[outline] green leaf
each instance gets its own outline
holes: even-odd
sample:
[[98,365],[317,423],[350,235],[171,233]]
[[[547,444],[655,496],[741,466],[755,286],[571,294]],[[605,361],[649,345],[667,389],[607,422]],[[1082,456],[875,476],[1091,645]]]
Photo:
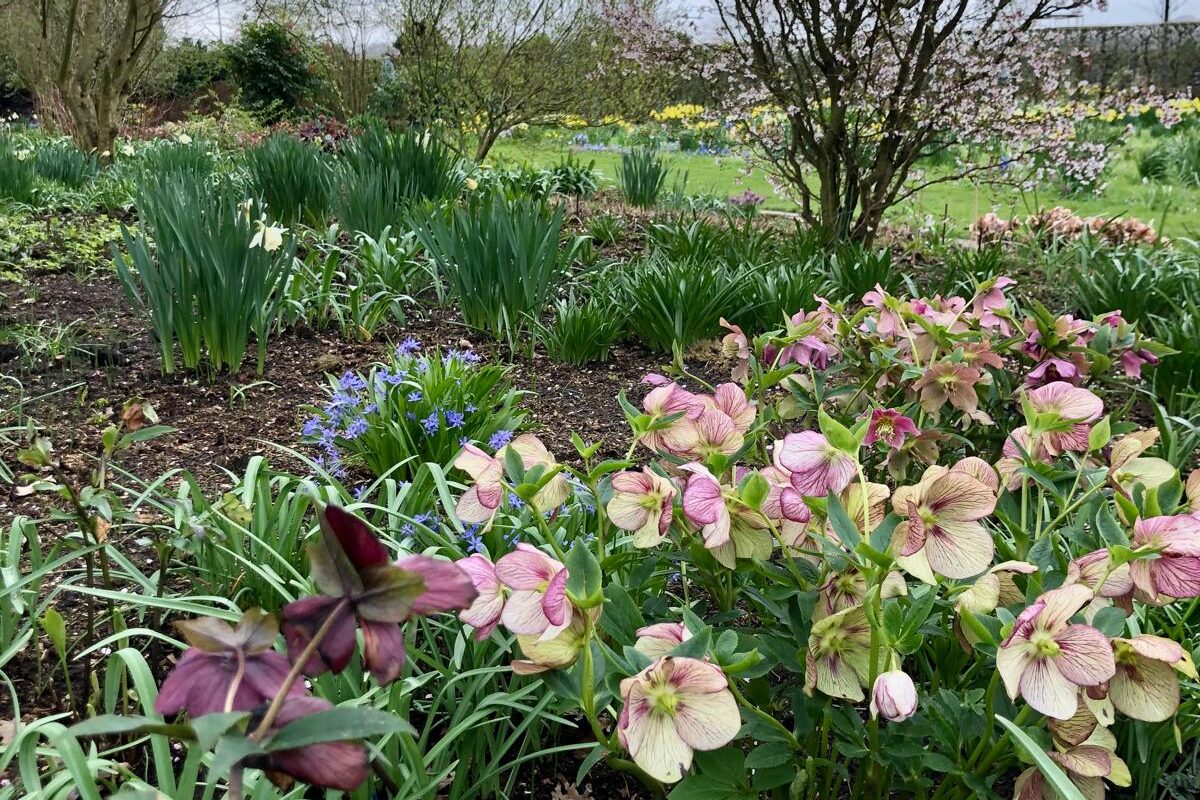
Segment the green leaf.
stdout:
[[1107,415],[1094,425],[1088,435],[1088,452],[1094,452],[1098,451],[1108,444],[1112,437],[1110,417]]
[[818,410],[818,421],[821,432],[833,447],[856,457],[859,449],[859,441],[853,432],[829,415],[822,408]]
[[47,635],[60,659],[67,659],[67,636],[65,620],[55,608],[49,607],[38,623]]
[[849,517],[839,499],[831,492],[827,498],[827,507],[829,519],[835,533],[847,549],[852,551],[856,549],[860,541],[860,536],[857,526]]
[[226,776],[231,768],[249,755],[265,752],[264,748],[260,743],[250,739],[243,735],[232,735],[228,734],[221,737],[216,744],[213,759],[209,767],[208,773],[209,779],[213,781],[218,780]]
[[326,742],[352,740],[378,735],[407,733],[416,736],[416,731],[407,720],[397,715],[374,709],[345,706],[340,706],[303,717],[289,724],[264,743],[267,752],[291,749]]
[[582,761],[577,772],[575,783],[581,786],[586,776],[595,765],[604,758],[608,751],[604,746],[596,745]]
[[525,479],[525,470],[523,461],[521,455],[515,448],[506,446],[504,450],[504,461],[506,474],[511,484],[516,485],[523,483]]
[[197,738],[196,733],[191,726],[182,724],[169,724],[157,719],[138,715],[123,715],[107,714],[88,719],[70,727],[67,732],[76,737],[106,736],[122,734],[134,734],[138,735],[157,734],[184,741],[193,741]]
[[600,622],[601,627],[618,642],[634,641],[638,629],[645,625],[645,620],[629,593],[621,583],[614,581],[604,587],[605,607]]
[[740,493],[742,500],[750,507],[756,511],[760,509],[768,494],[770,489],[768,482],[758,471],[752,471],[742,482]]
[[1124,630],[1126,617],[1125,612],[1114,606],[1110,606],[1101,609],[1095,614],[1091,622],[1092,626],[1110,638],[1120,636]]
[[746,758],[745,765],[746,769],[758,769],[786,764],[793,758],[792,750],[787,744],[780,742],[767,742],[752,750]]
[[566,557],[565,564],[568,570],[567,590],[574,602],[581,608],[587,609],[601,605],[604,600],[600,565],[586,543],[581,538],[576,540]]
[[1057,764],[1048,757],[1044,750],[1013,722],[998,713],[995,717],[1032,759],[1061,800],[1086,800],[1084,796],[1080,791],[1068,778]]

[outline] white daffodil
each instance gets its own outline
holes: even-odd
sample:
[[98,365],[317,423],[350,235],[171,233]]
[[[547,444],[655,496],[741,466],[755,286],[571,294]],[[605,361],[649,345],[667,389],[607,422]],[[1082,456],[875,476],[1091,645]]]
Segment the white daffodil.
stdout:
[[284,227],[272,225],[268,226],[261,220],[256,223],[258,229],[251,241],[249,247],[252,248],[261,246],[267,252],[273,252],[279,249],[283,243],[283,234],[288,231]]

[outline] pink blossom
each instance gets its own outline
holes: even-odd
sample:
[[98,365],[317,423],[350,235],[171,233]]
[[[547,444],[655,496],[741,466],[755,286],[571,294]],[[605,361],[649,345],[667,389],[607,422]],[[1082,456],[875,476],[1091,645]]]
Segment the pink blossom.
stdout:
[[900,448],[908,436],[915,435],[919,432],[913,420],[894,409],[883,409],[877,408],[872,410],[864,444],[872,446],[878,442],[882,442],[893,448]]
[[1152,548],[1158,552],[1157,559],[1139,559],[1130,563],[1130,574],[1135,585],[1151,598],[1165,597],[1182,598],[1200,597],[1200,520],[1190,514],[1139,519],[1134,523],[1133,548]]
[[487,557],[481,554],[474,554],[456,562],[459,567],[472,581],[479,595],[470,607],[460,612],[459,617],[461,621],[476,628],[475,638],[481,641],[487,638],[500,622],[505,602],[506,588],[497,576],[495,566]]
[[902,722],[910,718],[916,713],[918,702],[916,688],[911,678],[904,671],[894,670],[878,674],[872,689],[869,711],[872,717],[882,716],[892,722]]
[[554,639],[569,626],[572,616],[570,603],[566,596],[565,590],[568,574],[562,563],[529,544],[518,543],[515,550],[500,558],[495,564],[495,573],[504,586],[512,591],[503,608],[501,619],[506,628],[517,634],[532,635],[544,640]]
[[815,431],[787,434],[782,441],[776,442],[774,452],[774,463],[776,467],[789,473],[792,485],[801,495],[811,497],[825,497],[829,492],[840,493],[854,477],[857,469],[855,459],[850,455],[833,447],[823,435]]
[[645,467],[641,472],[621,472],[612,477],[613,496],[606,508],[609,517],[618,528],[635,533],[633,546],[642,548],[653,547],[662,541],[671,525],[674,499],[676,492],[675,486],[670,481]]
[[1103,402],[1094,393],[1066,382],[1056,381],[1029,391],[1027,397],[1030,405],[1037,413],[1056,415],[1058,425],[1067,425],[1067,430],[1056,430],[1042,434],[1041,441],[1051,455],[1057,455],[1065,451],[1084,452],[1088,451],[1088,440],[1092,422],[1098,420],[1103,413]]

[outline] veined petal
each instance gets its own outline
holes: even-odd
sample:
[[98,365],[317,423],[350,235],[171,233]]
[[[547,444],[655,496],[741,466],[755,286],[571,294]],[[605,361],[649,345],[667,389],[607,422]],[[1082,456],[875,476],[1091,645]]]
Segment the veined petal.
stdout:
[[1169,664],[1150,658],[1139,657],[1132,663],[1119,664],[1109,684],[1109,698],[1117,710],[1132,718],[1148,722],[1159,722],[1170,718],[1178,708],[1180,700],[1180,689],[1177,675]]
[[621,492],[616,492],[606,507],[608,515],[613,524],[624,531],[637,531],[645,525],[649,516],[649,510],[642,505],[643,495]]
[[1096,686],[1110,679],[1116,670],[1111,647],[1106,637],[1099,631],[1087,625],[1076,624],[1068,626],[1053,636],[1060,649],[1058,655],[1054,657],[1055,664],[1064,677],[1079,686]]
[[991,537],[979,522],[940,519],[938,523],[929,529],[924,550],[930,566],[934,572],[955,579],[965,579],[983,572],[991,562],[994,552],[994,545]]
[[513,593],[505,604],[501,618],[505,627],[517,634],[540,635],[552,625],[542,609],[542,593],[534,590],[520,590]]
[[669,783],[681,780],[683,771],[691,767],[693,751],[680,736],[671,717],[660,712],[650,710],[638,725],[644,729],[637,741],[637,749],[633,750],[631,738],[631,753],[636,763],[650,775],[658,780]]
[[1035,658],[1035,648],[1027,639],[1021,637],[1013,639],[997,650],[997,667],[1010,699],[1014,700],[1021,694],[1021,679]]
[[737,702],[728,690],[702,694],[690,694],[680,699],[675,716],[675,727],[681,739],[693,749],[703,751],[715,750],[732,741],[737,735],[742,724]]
[[495,564],[496,574],[500,581],[510,588],[516,590],[542,590],[547,582],[562,568],[562,564],[536,548],[524,543],[519,543],[516,550],[500,558]]
[[1076,686],[1063,676],[1057,667],[1054,659],[1043,657],[1033,659],[1021,676],[1020,685],[1020,694],[1032,708],[1046,716],[1064,720],[1073,717],[1078,708],[1078,694]]

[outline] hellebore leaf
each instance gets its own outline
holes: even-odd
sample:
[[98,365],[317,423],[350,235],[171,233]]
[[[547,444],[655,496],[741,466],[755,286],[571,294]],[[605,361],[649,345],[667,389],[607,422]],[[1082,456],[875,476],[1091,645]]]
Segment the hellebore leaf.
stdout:
[[420,573],[394,566],[372,567],[362,573],[363,591],[355,597],[355,606],[358,616],[366,620],[399,623],[409,618],[414,601],[427,589],[424,578]]

